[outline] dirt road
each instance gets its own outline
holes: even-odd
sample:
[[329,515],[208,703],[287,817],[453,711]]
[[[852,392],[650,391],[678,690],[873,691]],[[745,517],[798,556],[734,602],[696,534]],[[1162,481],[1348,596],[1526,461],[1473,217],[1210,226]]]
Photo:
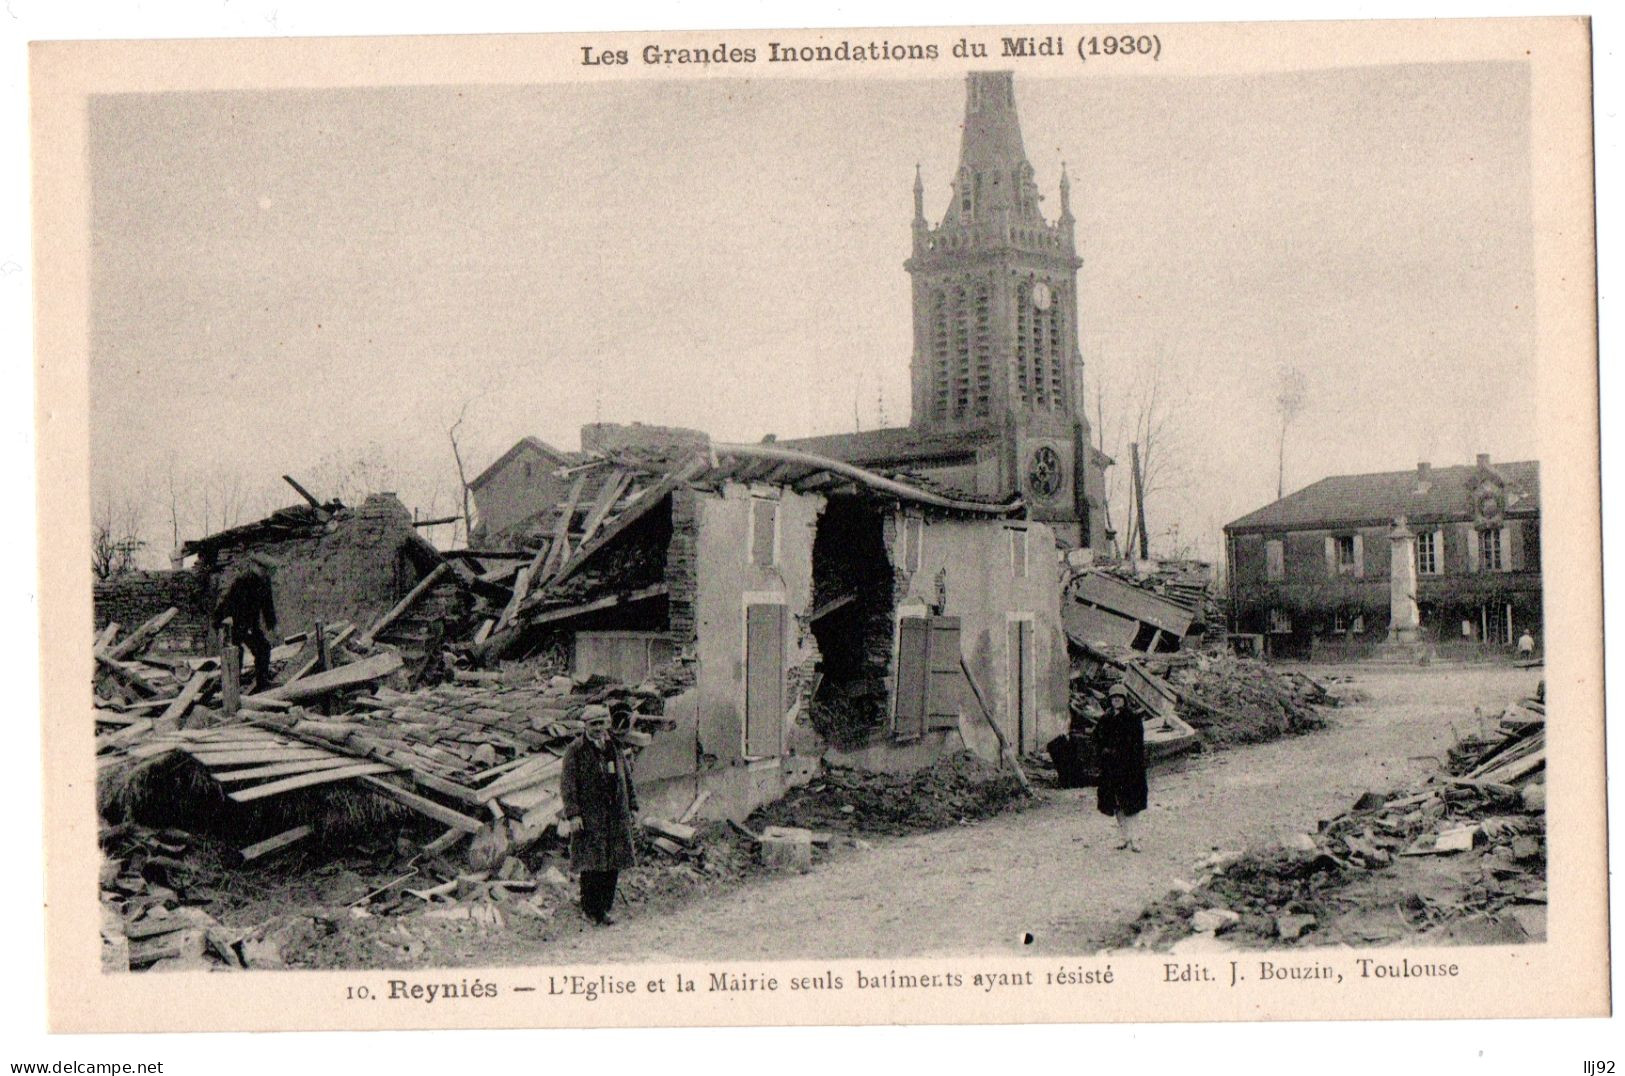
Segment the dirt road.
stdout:
[[616,927],[568,935],[535,952],[501,954],[504,961],[567,963],[651,959],[757,959],[875,957],[1031,951],[1089,952],[1108,925],[1131,917],[1214,850],[1238,850],[1314,829],[1318,820],[1344,809],[1365,790],[1382,790],[1416,780],[1434,767],[1453,738],[1451,722],[1465,731],[1477,705],[1492,719],[1507,701],[1533,690],[1540,671],[1479,667],[1427,668],[1366,666],[1311,671],[1350,675],[1369,700],[1328,712],[1332,727],[1305,737],[1198,757],[1180,772],[1154,775],[1142,833],[1144,853],[1114,851],[1111,822],[1094,811],[1093,790],[1046,792],[1043,806],[972,826],[882,842],[847,854],[807,874],[769,879],[662,914],[628,914]]

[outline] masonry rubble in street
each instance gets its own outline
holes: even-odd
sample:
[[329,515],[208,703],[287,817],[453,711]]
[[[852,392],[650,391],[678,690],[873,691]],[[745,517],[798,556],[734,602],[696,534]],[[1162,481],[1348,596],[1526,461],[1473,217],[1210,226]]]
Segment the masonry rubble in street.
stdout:
[[[1108,948],[1177,950],[1191,934],[1214,936],[1234,948],[1282,945],[1375,945],[1414,937],[1426,943],[1501,944],[1544,939],[1546,899],[1545,706],[1538,697],[1513,702],[1492,722],[1482,720],[1450,748],[1445,765],[1419,788],[1362,794],[1344,813],[1322,822],[1317,832],[1299,834],[1276,847],[1252,852],[1218,853],[1196,864],[1197,880],[1182,881],[1106,942]],[[1437,864],[1424,869],[1414,865],[1423,859]]]

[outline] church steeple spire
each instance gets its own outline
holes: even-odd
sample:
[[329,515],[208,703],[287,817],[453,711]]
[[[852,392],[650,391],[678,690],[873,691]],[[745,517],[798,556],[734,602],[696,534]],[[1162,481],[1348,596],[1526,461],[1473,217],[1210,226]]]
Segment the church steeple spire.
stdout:
[[974,72],[967,75],[966,106],[958,171],[953,186],[954,198],[942,223],[959,225],[997,220],[1028,223],[1039,223],[1038,196],[1031,165],[1026,155],[1014,98],[1013,71]]
[[917,162],[915,180],[913,189],[914,199],[914,221],[916,226],[924,226],[926,222],[924,214],[924,188],[921,167]]

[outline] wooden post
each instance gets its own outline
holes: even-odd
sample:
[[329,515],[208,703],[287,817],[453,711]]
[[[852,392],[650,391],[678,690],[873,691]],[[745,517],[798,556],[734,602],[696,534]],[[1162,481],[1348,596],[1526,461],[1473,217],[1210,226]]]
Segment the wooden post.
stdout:
[[1024,791],[1031,795],[1035,793],[1019,761],[987,705],[975,677],[962,655],[960,665],[967,682],[984,717],[992,730],[999,745],[1001,756],[1011,764]]
[[221,706],[223,717],[228,720],[233,719],[238,709],[240,699],[241,649],[232,639],[233,619],[227,617],[222,626],[221,679]]
[[1138,535],[1139,556],[1141,560],[1149,560],[1148,542],[1144,506],[1144,485],[1138,443],[1131,443],[1132,476],[1134,487],[1136,514],[1136,528]]
[[448,564],[442,562],[427,575],[403,598],[360,637],[359,642],[363,648],[370,648],[378,636],[406,611],[447,573],[450,569]]
[[[330,656],[326,638],[324,625],[318,621],[315,626],[316,658],[315,672],[321,672],[330,668]],[[324,715],[331,715],[332,711],[331,697],[324,696],[321,701],[321,710]]]

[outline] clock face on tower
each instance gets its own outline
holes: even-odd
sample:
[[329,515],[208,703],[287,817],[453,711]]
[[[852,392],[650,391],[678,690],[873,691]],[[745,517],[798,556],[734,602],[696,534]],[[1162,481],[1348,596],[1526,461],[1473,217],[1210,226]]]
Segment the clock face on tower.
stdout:
[[1025,483],[1027,494],[1034,499],[1047,502],[1053,500],[1061,490],[1064,483],[1064,465],[1058,452],[1050,445],[1040,445],[1029,454],[1025,471]]
[[1034,307],[1042,312],[1049,309],[1052,303],[1053,297],[1049,286],[1043,282],[1037,282],[1032,291],[1032,299]]

